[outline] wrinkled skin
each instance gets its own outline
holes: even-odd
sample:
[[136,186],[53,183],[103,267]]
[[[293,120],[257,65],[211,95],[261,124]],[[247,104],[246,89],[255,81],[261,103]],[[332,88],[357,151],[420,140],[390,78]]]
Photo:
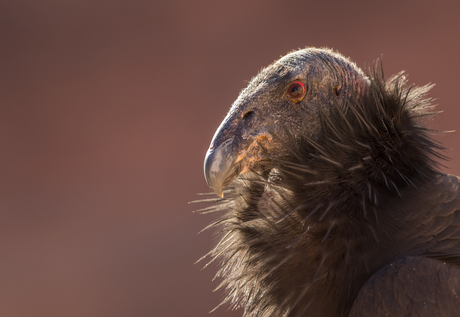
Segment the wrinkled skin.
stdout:
[[[310,50],[294,52],[281,59],[268,67],[252,80],[247,88],[243,91],[235,102],[214,136],[205,161],[205,173],[208,184],[218,195],[222,196],[222,188],[240,174],[249,171],[257,161],[266,159],[269,154],[276,157],[284,157],[288,151],[279,140],[288,140],[291,136],[295,139],[297,135],[306,134],[314,138],[319,129],[318,106],[326,112],[332,107],[331,100],[331,94],[338,94],[338,104],[343,104],[343,99],[348,98],[349,91],[359,86],[364,91],[366,83],[366,79],[362,72],[338,54],[324,54],[319,51]],[[307,88],[306,96],[301,102],[297,103],[290,101],[287,95],[288,85],[297,80],[303,82]],[[225,158],[226,163],[221,159],[216,162],[216,156]],[[290,136],[286,131],[286,125],[289,125]],[[277,140],[272,139],[274,135],[278,136]],[[219,176],[213,170],[219,171]]]

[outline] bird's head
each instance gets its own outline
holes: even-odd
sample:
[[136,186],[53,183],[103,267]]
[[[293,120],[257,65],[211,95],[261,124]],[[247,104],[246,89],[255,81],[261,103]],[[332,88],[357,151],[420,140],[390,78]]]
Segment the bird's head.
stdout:
[[315,139],[321,127],[320,120],[321,113],[331,115],[335,106],[345,111],[346,106],[351,98],[359,98],[359,94],[364,94],[369,84],[367,78],[357,66],[339,54],[327,49],[308,48],[290,53],[261,71],[240,94],[214,135],[206,155],[204,164],[205,178],[210,188],[219,196],[223,196],[222,189],[239,175],[264,165],[267,162],[288,156],[299,140],[299,135]]

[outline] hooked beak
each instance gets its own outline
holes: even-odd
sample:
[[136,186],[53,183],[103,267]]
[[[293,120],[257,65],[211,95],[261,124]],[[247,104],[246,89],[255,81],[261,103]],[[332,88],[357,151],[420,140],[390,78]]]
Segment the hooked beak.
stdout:
[[221,145],[211,146],[207,151],[204,163],[204,168],[205,178],[208,185],[212,191],[223,199],[223,193],[222,189],[238,176],[241,171],[241,160],[238,161],[238,157],[233,150],[233,142],[231,139],[227,139],[220,144]]
[[239,110],[228,114],[217,130],[212,140],[204,161],[204,173],[207,184],[214,193],[223,198],[223,193],[222,189],[235,179],[238,175],[248,172],[252,163],[261,159],[259,141],[264,138],[267,139],[267,133],[257,125],[257,120],[244,118]]

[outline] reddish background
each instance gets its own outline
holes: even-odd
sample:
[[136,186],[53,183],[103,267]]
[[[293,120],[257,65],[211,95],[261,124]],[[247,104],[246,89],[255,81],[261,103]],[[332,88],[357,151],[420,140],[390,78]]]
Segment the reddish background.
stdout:
[[[200,271],[202,264],[192,264],[212,246],[212,233],[197,234],[212,218],[191,213],[198,207],[187,202],[197,199],[196,193],[208,191],[203,177],[202,164],[206,149],[217,126],[245,83],[259,70],[290,50],[307,46],[329,46],[350,57],[362,67],[383,55],[386,75],[407,69],[410,82],[422,85],[432,82],[437,84],[431,94],[446,112],[438,116],[433,127],[441,129],[460,129],[458,100],[459,92],[460,5],[458,1],[232,1],[46,0],[38,1],[2,0],[0,4],[0,316],[191,316],[205,316],[222,299],[222,292],[211,292],[218,282],[211,282],[216,266]],[[448,173],[460,174],[460,147],[457,133],[438,137],[449,149]],[[223,307],[210,316],[241,316],[241,311],[232,312]]]

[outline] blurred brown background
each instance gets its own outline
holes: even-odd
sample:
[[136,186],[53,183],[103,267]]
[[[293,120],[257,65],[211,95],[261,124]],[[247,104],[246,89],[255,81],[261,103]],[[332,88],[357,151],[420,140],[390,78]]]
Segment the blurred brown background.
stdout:
[[[259,70],[290,50],[307,46],[327,46],[338,50],[363,67],[383,55],[386,75],[407,70],[410,82],[422,85],[432,82],[437,84],[431,93],[445,113],[438,116],[432,127],[440,129],[460,129],[458,97],[459,93],[460,5],[458,1],[234,1],[46,0],[38,1],[2,0],[0,4],[0,316],[161,316],[206,316],[222,297],[222,292],[211,292],[219,283],[211,282],[216,266],[200,271],[203,264],[192,264],[212,246],[212,233],[197,234],[212,218],[191,213],[200,206],[187,204],[198,197],[196,193],[208,191],[201,171],[204,155],[213,134],[231,104],[245,84]],[[449,173],[460,174],[460,146],[457,133],[436,137],[452,150],[446,152],[452,159],[445,164]],[[225,306],[209,316],[241,316],[241,311],[231,312]]]

